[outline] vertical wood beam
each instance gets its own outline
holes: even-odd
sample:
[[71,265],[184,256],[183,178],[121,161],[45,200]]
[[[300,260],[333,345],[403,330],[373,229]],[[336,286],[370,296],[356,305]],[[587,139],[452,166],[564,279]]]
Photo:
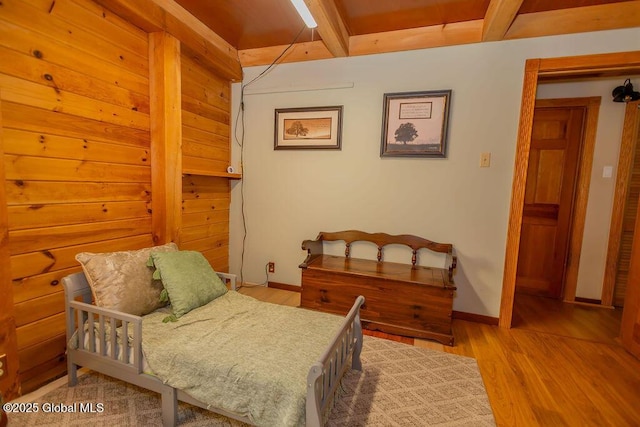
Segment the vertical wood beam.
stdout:
[[165,32],[149,33],[150,91],[151,154],[152,200],[152,222],[155,244],[162,244],[173,241],[179,244],[179,234],[181,226],[182,159],[181,152],[182,132],[181,109],[181,70],[180,43],[176,38]]
[[507,239],[499,322],[499,327],[510,328],[512,323],[515,286],[524,201],[530,149],[533,119],[535,109],[538,75],[540,64],[540,59],[530,59],[526,61],[520,119],[517,143],[510,211],[507,234]]
[[9,245],[9,233],[7,203],[5,187],[5,177],[2,122],[2,98],[0,93],[0,355],[7,354],[7,363],[3,369],[9,373],[0,382],[0,390],[5,402],[19,396],[18,370],[19,364],[16,329],[13,305],[13,295]]
[[318,25],[317,30],[328,50],[336,57],[345,57],[349,55],[349,34],[345,24],[337,8],[334,0],[304,0],[311,13]]
[[502,40],[513,22],[524,0],[491,0],[484,18],[482,41],[495,41]]

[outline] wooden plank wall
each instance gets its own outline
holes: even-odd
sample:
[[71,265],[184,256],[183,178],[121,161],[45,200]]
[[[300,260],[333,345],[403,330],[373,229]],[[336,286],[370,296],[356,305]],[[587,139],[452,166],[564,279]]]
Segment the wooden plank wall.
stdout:
[[0,99],[2,120],[5,179],[0,190],[6,193],[9,234],[9,248],[20,379],[23,394],[66,372],[62,277],[80,269],[73,256],[80,251],[101,252],[139,248],[152,245],[151,201],[148,34],[88,0],[3,0],[0,4]]
[[179,240],[181,249],[202,251],[215,270],[228,272],[230,183],[228,178],[211,176],[213,174],[224,174],[230,162],[230,82],[217,77],[185,55],[181,56],[182,79],[182,129],[183,139],[182,150],[183,182],[182,223]]

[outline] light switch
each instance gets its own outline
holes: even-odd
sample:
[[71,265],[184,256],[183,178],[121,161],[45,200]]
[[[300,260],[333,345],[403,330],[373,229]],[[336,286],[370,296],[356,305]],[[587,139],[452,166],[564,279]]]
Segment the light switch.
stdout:
[[603,172],[602,177],[605,178],[612,178],[613,168],[612,166],[604,166],[603,168]]
[[489,152],[483,152],[485,153],[481,153],[480,166],[481,167],[490,167],[491,157],[491,153]]

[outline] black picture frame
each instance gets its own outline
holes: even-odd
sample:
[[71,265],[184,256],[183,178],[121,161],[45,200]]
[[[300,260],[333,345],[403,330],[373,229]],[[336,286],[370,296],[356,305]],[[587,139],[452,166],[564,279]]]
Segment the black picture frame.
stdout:
[[380,152],[380,157],[414,157],[447,158],[447,150],[448,126],[452,90],[446,90],[405,92],[399,93],[385,93],[383,100],[383,115],[382,136]]

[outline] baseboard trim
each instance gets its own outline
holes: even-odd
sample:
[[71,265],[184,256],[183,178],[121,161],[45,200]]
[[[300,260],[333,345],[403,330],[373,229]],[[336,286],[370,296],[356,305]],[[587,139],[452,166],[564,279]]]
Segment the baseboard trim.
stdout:
[[496,317],[487,316],[473,313],[462,312],[458,311],[453,311],[453,319],[463,320],[495,326],[499,325],[499,319]]
[[270,288],[285,290],[300,293],[301,291],[301,286],[292,285],[283,283],[269,281],[267,285]]

